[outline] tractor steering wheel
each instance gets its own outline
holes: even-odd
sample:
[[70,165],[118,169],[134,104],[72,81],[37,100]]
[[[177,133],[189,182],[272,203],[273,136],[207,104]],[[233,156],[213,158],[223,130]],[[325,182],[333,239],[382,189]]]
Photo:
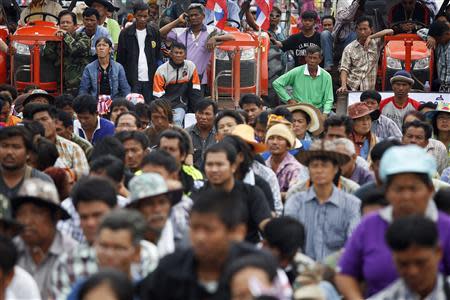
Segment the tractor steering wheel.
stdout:
[[402,28],[402,25],[411,24],[415,26],[411,29],[412,34],[413,33],[415,33],[419,30],[427,27],[427,25],[419,21],[411,20],[407,20],[403,21],[397,22],[391,24],[389,28],[393,29],[395,34],[405,33],[409,33]]
[[[237,29],[240,29],[241,25],[238,21],[231,19],[227,19],[227,22],[233,23],[237,24]],[[215,22],[213,21],[209,21],[211,22],[207,23],[207,25],[211,25]]]
[[49,16],[53,18],[58,22],[59,22],[59,18],[56,16],[50,13],[44,12],[35,12],[37,13],[32,13],[28,15],[24,18],[24,23],[28,23],[29,18],[33,16],[39,15],[43,17],[42,20],[45,21],[47,16]]

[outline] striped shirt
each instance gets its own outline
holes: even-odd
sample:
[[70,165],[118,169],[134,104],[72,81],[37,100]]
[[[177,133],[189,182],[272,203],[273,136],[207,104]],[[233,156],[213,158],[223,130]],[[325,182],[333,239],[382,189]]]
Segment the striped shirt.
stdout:
[[295,194],[288,198],[285,205],[285,215],[290,216],[298,220],[304,224],[306,232],[305,254],[317,261],[321,261],[329,255],[341,249],[360,220],[360,207],[361,201],[354,196],[344,192],[333,185],[332,196],[324,203],[320,205],[313,186],[306,191]]
[[372,122],[372,131],[380,141],[388,138],[392,138],[401,139],[402,137],[402,133],[400,129],[396,123],[394,121],[383,115],[380,115],[378,119]]

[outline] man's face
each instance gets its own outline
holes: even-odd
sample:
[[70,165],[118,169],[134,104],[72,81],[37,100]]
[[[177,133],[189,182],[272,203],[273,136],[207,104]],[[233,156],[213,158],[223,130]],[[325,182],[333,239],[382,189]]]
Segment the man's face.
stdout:
[[402,0],[401,3],[405,10],[410,12],[414,10],[416,4],[416,0]]
[[170,154],[176,159],[177,163],[181,163],[183,162],[185,158],[185,153],[184,156],[181,152],[180,147],[180,142],[177,138],[169,139],[171,138],[162,137],[159,144],[160,144],[159,148],[166,151]]
[[292,113],[292,120],[293,130],[297,138],[303,139],[309,126],[308,127],[307,119],[305,113],[304,113],[300,111],[296,111]]
[[395,96],[398,97],[407,97],[411,89],[411,85],[410,84],[405,82],[400,82],[398,81],[391,85]]
[[301,20],[302,26],[302,28],[305,30],[309,30],[313,29],[313,28],[315,24],[315,20],[313,19],[303,19]]
[[272,11],[270,14],[270,25],[273,26],[278,26],[279,22],[280,24],[281,14],[277,11]]
[[322,61],[322,57],[320,53],[314,53],[312,54],[307,54],[305,58],[307,64],[309,69],[314,70],[316,70],[321,62]]
[[112,110],[111,112],[110,119],[111,122],[115,123],[116,120],[119,115],[125,112],[127,112],[129,111],[127,107],[125,106],[115,106]]
[[91,114],[88,112],[85,112],[77,114],[77,117],[81,125],[84,130],[92,130],[96,128],[97,126],[98,119],[97,118],[97,114]]
[[230,180],[233,176],[236,169],[235,166],[230,163],[225,152],[208,152],[205,158],[205,170],[206,176],[209,182],[214,185],[221,185],[225,183]]
[[352,154],[348,152],[344,145],[340,144],[336,146],[336,152],[337,152],[348,156],[352,158],[345,164],[340,166],[341,171],[343,176],[350,178],[352,174],[356,164],[357,155],[356,154]]
[[319,185],[323,185],[332,183],[335,176],[338,170],[338,167],[334,165],[331,161],[316,160],[312,159],[309,163],[308,167],[310,175],[310,179],[314,184]]
[[59,27],[63,30],[68,31],[66,32],[72,33],[74,32],[76,28],[72,18],[72,16],[67,14],[68,15],[63,15],[60,19],[59,23]]
[[282,137],[274,135],[269,138],[268,137],[267,143],[269,150],[272,155],[282,155],[286,153],[289,149],[289,146],[287,140]]
[[237,125],[236,119],[232,117],[228,116],[224,116],[226,117],[222,117],[217,123],[217,131],[219,135],[223,137],[227,135],[231,135],[234,129]]
[[11,137],[0,142],[0,161],[2,168],[6,169],[11,171],[20,169],[24,167],[27,161],[27,156],[28,152],[25,145],[23,138],[19,136],[14,136],[16,137]]
[[428,294],[434,287],[436,283],[436,278],[439,271],[439,263],[442,257],[442,251],[439,247],[427,248],[414,245],[403,251],[393,251],[393,258],[398,272],[400,276],[412,291],[420,295]]
[[262,106],[257,106],[256,104],[252,103],[250,104],[244,104],[242,107],[243,110],[247,113],[248,117],[248,121],[249,125],[254,126],[256,119],[260,114],[263,111]]
[[211,129],[213,126],[215,117],[213,107],[214,106],[210,105],[202,111],[196,111],[195,115],[197,122],[197,126],[202,129]]
[[377,110],[379,107],[379,102],[378,104],[377,100],[369,98],[369,99],[364,100],[363,102],[368,106],[370,110]]
[[25,243],[29,245],[29,246],[38,245],[44,240],[48,240],[54,234],[55,230],[55,225],[52,221],[50,210],[49,208],[41,207],[31,203],[24,203],[17,209],[16,216],[16,220],[24,226],[21,236]]
[[139,129],[137,126],[136,122],[137,122],[136,118],[132,115],[131,114],[128,114],[121,116],[118,121],[116,128],[116,132],[127,131],[135,131]]
[[173,60],[175,64],[179,65],[183,63],[186,58],[186,52],[184,49],[176,48],[172,48],[171,50],[171,54],[172,60]]
[[203,23],[203,21],[205,17],[198,9],[192,9],[188,11],[188,13],[189,21],[191,26],[197,26]]
[[148,224],[148,228],[152,231],[157,233],[161,233],[169,217],[171,208],[171,203],[169,197],[166,195],[161,195],[157,196],[144,199],[139,201],[138,209],[144,216]]
[[80,201],[77,206],[76,209],[80,217],[80,226],[86,239],[89,244],[93,243],[95,239],[97,230],[103,216],[110,212],[111,208],[104,202],[99,200],[100,201],[92,201],[86,202]]
[[102,17],[106,16],[108,11],[106,7],[103,5],[97,2],[93,2],[91,6],[91,8],[93,8],[97,10],[100,16],[101,17]]
[[331,32],[333,31],[334,24],[333,26],[333,20],[328,18],[322,21],[322,25],[324,30],[327,30]]
[[41,111],[43,112],[38,112],[34,114],[33,115],[33,120],[38,122],[42,124],[42,125],[45,129],[45,137],[47,138],[51,138],[55,136],[56,134],[56,129],[55,120],[51,117],[47,111]]
[[71,126],[69,127],[65,127],[62,121],[58,120],[55,120],[55,122],[56,134],[66,139],[70,140],[72,139],[73,131],[73,127]]
[[126,229],[113,230],[108,228],[103,228],[98,233],[95,242],[95,246],[98,264],[101,269],[108,268],[112,268],[120,271],[126,274],[130,274],[130,266],[134,261],[138,261],[140,252],[140,247],[133,244],[132,233]]
[[353,125],[353,129],[357,134],[361,135],[365,135],[369,133],[371,129],[372,121],[370,114],[356,119],[354,119]]
[[414,127],[410,126],[406,131],[402,139],[403,144],[413,144],[418,146],[424,148],[428,145],[428,141],[426,138],[424,129],[420,127]]
[[325,140],[333,140],[339,138],[346,138],[348,137],[345,131],[345,126],[329,126],[327,131],[325,135]]
[[162,110],[163,109],[158,108],[157,111],[151,113],[151,120],[152,124],[157,131],[160,132],[169,128],[170,125],[169,120],[167,116]]
[[96,29],[97,29],[98,21],[95,15],[94,15],[87,17],[83,17],[83,24],[86,30],[87,31],[91,33],[95,33]]
[[357,25],[356,28],[357,36],[359,41],[366,41],[367,37],[369,37],[372,33],[372,29],[367,21],[364,21]]
[[109,57],[111,53],[112,50],[109,44],[106,42],[102,40],[103,41],[98,42],[96,46],[95,47],[98,58],[102,58]]
[[407,216],[415,214],[423,215],[425,212],[433,192],[433,188],[425,184],[416,174],[408,173],[394,175],[390,184],[386,189],[386,198],[392,206],[395,217]]
[[134,16],[136,20],[136,24],[137,28],[141,29],[146,27],[148,22],[150,18],[149,11],[147,10],[138,10]]
[[146,153],[146,149],[143,149],[142,145],[137,141],[133,139],[128,139],[130,140],[126,140],[123,144],[125,149],[125,163],[126,167],[130,168],[133,172],[139,170],[142,160]]

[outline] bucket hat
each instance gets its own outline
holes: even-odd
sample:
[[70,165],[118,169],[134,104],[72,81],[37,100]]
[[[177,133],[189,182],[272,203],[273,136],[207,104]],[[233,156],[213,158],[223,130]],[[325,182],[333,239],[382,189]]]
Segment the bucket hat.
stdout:
[[315,140],[311,145],[309,150],[300,152],[296,155],[296,159],[303,165],[307,166],[312,159],[318,157],[328,157],[336,161],[339,165],[343,165],[351,159],[350,156],[340,153],[336,151],[336,147],[333,142],[329,141],[321,140]]
[[255,137],[254,128],[246,124],[238,124],[234,129],[232,133],[232,135],[239,137],[247,143],[251,145],[253,148],[255,153],[260,153],[264,152],[268,149],[267,148],[266,144],[260,143],[256,141]]

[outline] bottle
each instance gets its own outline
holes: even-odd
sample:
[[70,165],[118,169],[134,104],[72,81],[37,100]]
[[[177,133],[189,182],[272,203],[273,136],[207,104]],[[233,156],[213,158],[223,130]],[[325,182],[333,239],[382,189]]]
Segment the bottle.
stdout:
[[431,90],[430,84],[429,81],[426,81],[424,85],[424,91],[426,92],[430,92]]

